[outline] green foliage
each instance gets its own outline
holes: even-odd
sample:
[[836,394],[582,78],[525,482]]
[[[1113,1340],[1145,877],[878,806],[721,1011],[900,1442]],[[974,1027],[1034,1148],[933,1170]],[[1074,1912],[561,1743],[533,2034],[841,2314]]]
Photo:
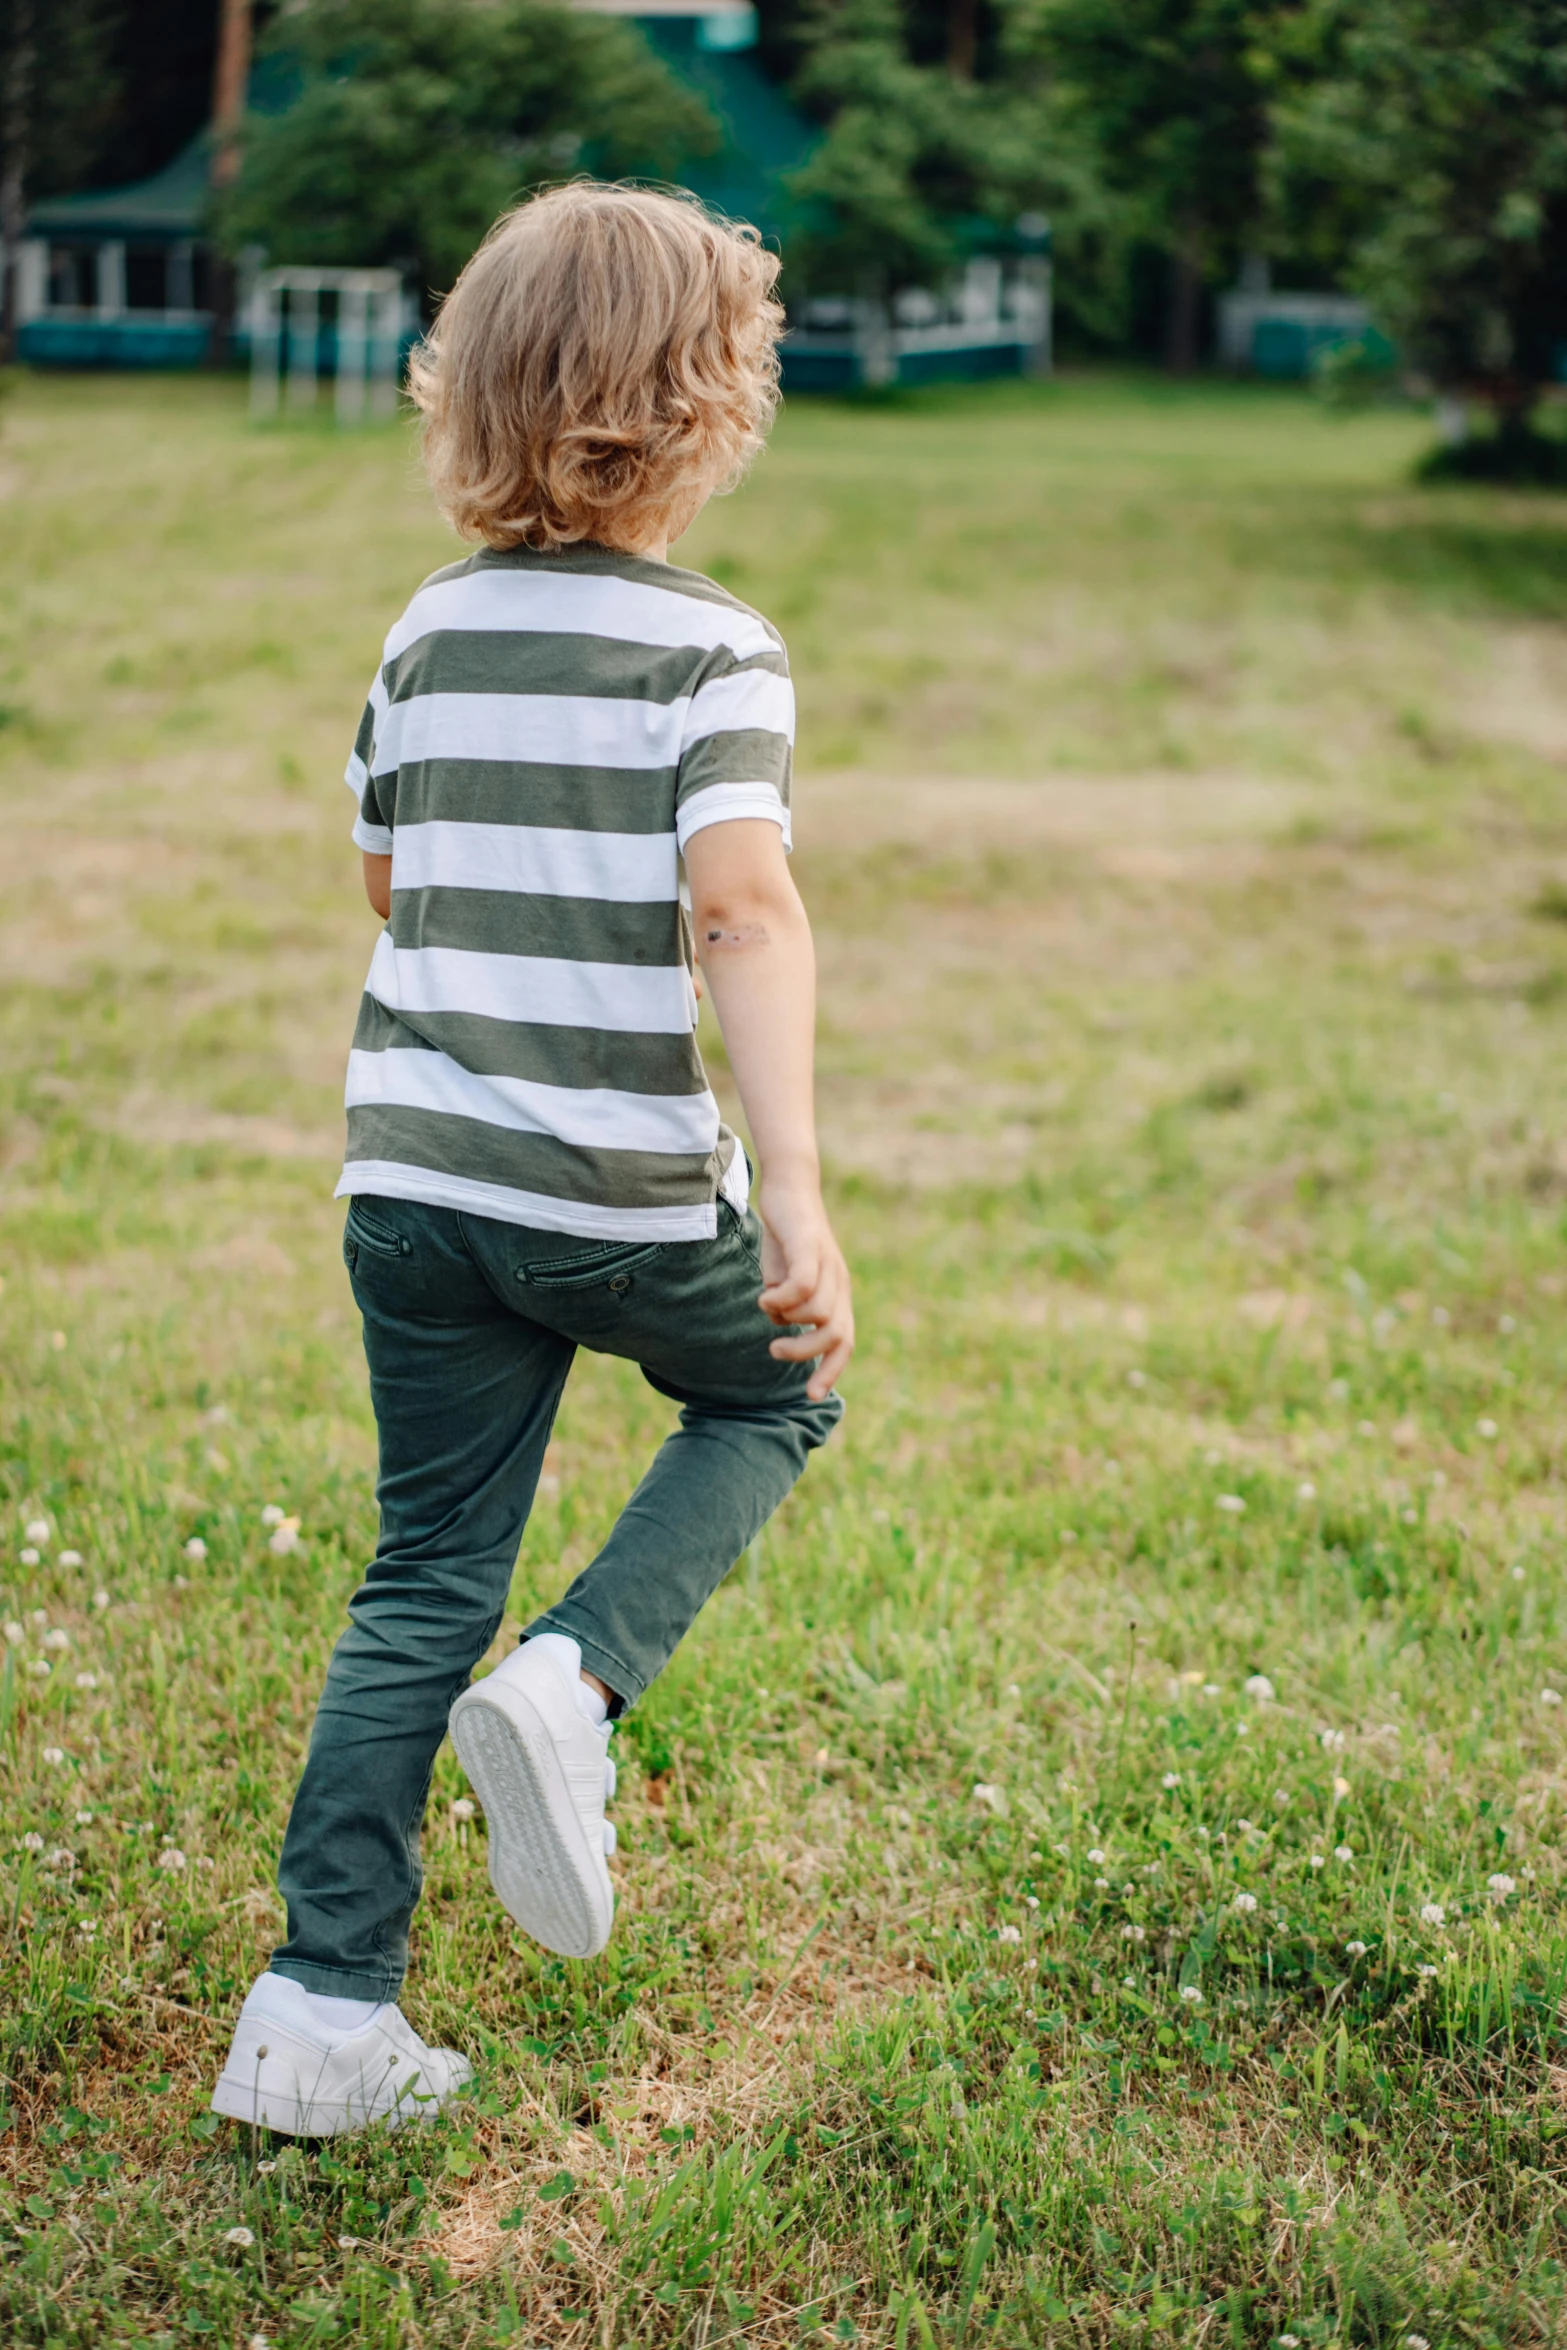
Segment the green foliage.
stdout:
[[1201,279],[1229,270],[1259,216],[1259,164],[1268,125],[1258,49],[1271,13],[1259,0],[1015,0],[1009,36],[1011,54],[1028,59],[1047,77],[1049,114],[1094,160],[1100,182],[1124,205],[1128,230],[1170,256],[1173,264],[1169,356],[1186,365],[1196,359],[1196,292]]
[[120,94],[111,56],[123,13],[120,0],[0,0],[0,168],[17,174],[28,196],[65,191],[77,185],[96,155]]
[[311,0],[277,19],[268,46],[295,86],[283,112],[248,118],[240,179],[218,208],[219,231],[229,251],[259,243],[274,264],[411,264],[423,289],[447,288],[497,215],[532,189],[584,167],[612,175],[676,175],[684,158],[716,145],[716,127],[704,103],[675,79],[631,27],[604,17],[516,0],[476,8],[467,0]]
[[1567,282],[1567,13],[1558,0],[1316,0],[1295,25],[1282,53],[1296,85],[1282,89],[1277,108],[1283,184],[1331,186],[1353,227],[1353,277],[1410,363],[1439,387],[1466,391],[1491,403],[1501,420],[1497,470],[1506,470],[1509,441],[1524,458],[1529,408],[1552,373],[1564,331],[1563,287]]
[[796,86],[802,101],[829,121],[823,143],[790,182],[807,222],[789,252],[801,282],[837,291],[884,290],[890,285],[939,282],[959,260],[961,223],[984,207],[987,178],[986,136],[992,108],[974,87],[909,59],[898,0],[824,0],[809,21],[809,49]]

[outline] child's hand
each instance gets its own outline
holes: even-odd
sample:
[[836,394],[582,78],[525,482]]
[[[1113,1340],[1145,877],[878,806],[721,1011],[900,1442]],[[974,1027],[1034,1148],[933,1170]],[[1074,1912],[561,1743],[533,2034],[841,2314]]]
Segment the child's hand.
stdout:
[[815,1186],[797,1189],[766,1185],[762,1202],[764,1287],[757,1302],[771,1321],[783,1326],[798,1325],[800,1334],[775,1339],[768,1350],[779,1360],[800,1361],[821,1357],[806,1389],[812,1400],[824,1399],[850,1360],[855,1336],[850,1275]]

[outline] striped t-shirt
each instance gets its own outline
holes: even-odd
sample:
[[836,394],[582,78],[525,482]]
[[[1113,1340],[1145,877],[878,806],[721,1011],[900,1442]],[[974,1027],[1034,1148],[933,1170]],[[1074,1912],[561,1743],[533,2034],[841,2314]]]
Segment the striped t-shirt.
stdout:
[[719,1192],[744,1207],[746,1158],[721,1120],[696,1047],[690,920],[682,900],[680,855],[697,830],[728,819],[767,818],[788,832],[793,699],[782,641],[769,624],[704,576],[594,545],[547,553],[482,551],[428,579],[388,637],[346,776],[360,803],[353,837],[365,851],[392,856],[390,920],[375,947],[349,1061],[347,1158],[338,1191],[416,1199],[525,1225],[591,1237],[682,1241],[713,1236]]

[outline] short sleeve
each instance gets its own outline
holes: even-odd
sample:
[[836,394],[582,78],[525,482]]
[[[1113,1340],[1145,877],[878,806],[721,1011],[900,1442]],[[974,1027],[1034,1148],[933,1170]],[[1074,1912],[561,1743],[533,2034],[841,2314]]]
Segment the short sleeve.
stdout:
[[681,851],[698,831],[717,822],[756,817],[778,823],[786,850],[792,846],[789,803],[794,725],[793,692],[781,643],[741,663],[728,658],[706,670],[691,697],[683,733],[676,794],[676,830]]
[[393,846],[392,824],[395,795],[395,772],[378,777],[375,771],[377,735],[389,702],[382,674],[378,671],[369,695],[343,780],[354,794],[359,808],[351,835],[360,849],[375,855],[391,855]]

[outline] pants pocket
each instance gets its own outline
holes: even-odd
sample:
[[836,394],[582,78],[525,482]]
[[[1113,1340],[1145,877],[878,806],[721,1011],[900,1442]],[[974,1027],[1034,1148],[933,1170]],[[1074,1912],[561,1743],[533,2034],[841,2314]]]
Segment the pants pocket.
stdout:
[[376,1254],[394,1258],[407,1256],[412,1253],[412,1243],[381,1221],[356,1196],[351,1199],[345,1227],[345,1253],[348,1243],[356,1244]]
[[557,1259],[533,1263],[516,1269],[518,1282],[546,1290],[577,1290],[603,1286],[621,1295],[631,1287],[634,1272],[661,1256],[663,1244],[608,1242]]

